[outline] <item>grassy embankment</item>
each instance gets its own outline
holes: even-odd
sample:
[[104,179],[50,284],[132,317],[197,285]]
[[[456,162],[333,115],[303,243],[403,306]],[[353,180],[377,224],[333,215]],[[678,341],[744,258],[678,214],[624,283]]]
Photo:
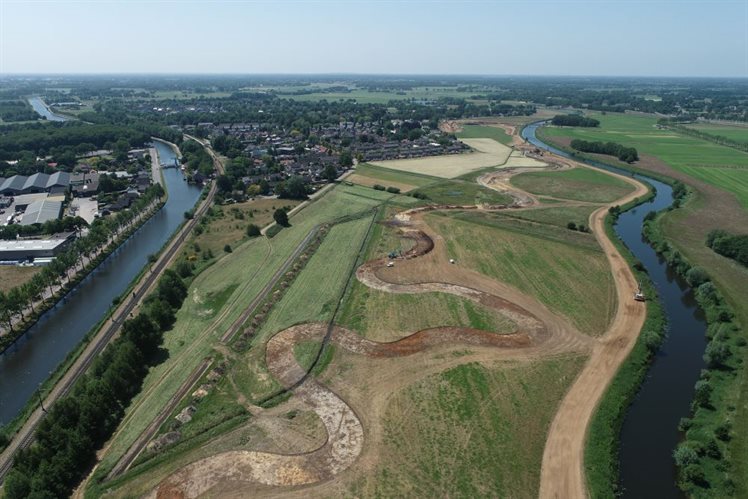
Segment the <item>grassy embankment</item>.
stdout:
[[[680,209],[670,211],[659,217],[654,225],[660,229],[649,233],[670,243],[667,248],[678,252],[678,259],[703,268],[734,313],[736,321],[740,326],[728,335],[737,344],[747,341],[744,324],[748,324],[748,303],[743,298],[748,279],[748,271],[736,263],[715,253],[705,245],[706,234],[713,228],[724,228],[738,232],[748,224],[748,154],[674,131],[655,129],[656,118],[610,114],[596,117],[601,120],[601,130],[548,128],[540,136],[563,147],[570,138],[584,138],[588,140],[615,140],[638,148],[643,160],[631,167],[660,178],[667,174],[695,187],[695,192]],[[748,384],[748,374],[742,366],[748,355],[744,348],[733,351],[734,368],[718,372],[711,381],[714,392],[713,409],[699,410],[693,426],[714,429],[729,420],[733,426],[732,439],[723,446],[721,463],[703,465],[705,476],[701,486],[687,485],[689,492],[702,496],[719,497],[728,494],[745,495],[748,491],[748,437]],[[705,441],[704,431],[691,429],[697,441]],[[711,330],[720,322],[711,318]],[[628,167],[609,159],[605,161],[618,166]],[[702,486],[708,481],[710,488]]]
[[598,203],[608,203],[620,198],[632,190],[631,185],[624,181],[601,172],[586,168],[576,168],[569,170],[550,172],[527,172],[512,177],[511,183],[520,188],[534,194],[579,201]]
[[[103,476],[148,424],[187,375],[207,355],[217,355],[213,347],[223,333],[242,311],[243,306],[251,300],[314,225],[337,218],[342,214],[361,211],[378,204],[393,195],[359,187],[340,186],[291,218],[291,227],[283,230],[270,241],[264,238],[251,239],[238,246],[233,252],[222,257],[220,265],[215,265],[211,271],[200,274],[189,289],[190,294],[177,318],[173,333],[166,337],[165,346],[169,353],[169,359],[152,371],[146,380],[141,394],[128,409],[127,418],[103,459],[96,476]],[[271,313],[265,326],[256,337],[252,348],[234,360],[228,375],[228,384],[236,393],[217,402],[237,406],[242,397],[256,397],[273,390],[277,385],[264,368],[264,343],[271,334],[293,323],[323,315],[329,294],[324,289],[315,294],[315,300],[309,300],[308,287],[312,285],[316,288],[322,275],[329,284],[328,290],[333,293],[335,268],[345,257],[343,249],[354,245],[355,235],[367,221],[363,219],[334,227],[323,243],[330,245],[320,249]],[[176,449],[183,458],[202,441],[226,428],[203,429],[198,440],[183,443]],[[138,467],[114,483],[130,482],[131,478],[142,473]],[[169,470],[182,461],[176,458],[169,460]],[[313,284],[306,275],[316,275]],[[158,468],[159,473],[169,471]]]

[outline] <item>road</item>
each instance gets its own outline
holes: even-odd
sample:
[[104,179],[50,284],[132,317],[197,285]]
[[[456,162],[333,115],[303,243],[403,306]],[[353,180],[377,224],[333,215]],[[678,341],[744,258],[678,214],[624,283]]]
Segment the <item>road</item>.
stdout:
[[646,315],[646,304],[633,300],[633,295],[638,288],[638,284],[626,261],[606,235],[605,220],[609,206],[622,205],[647,193],[647,187],[631,178],[596,169],[621,179],[635,186],[634,192],[592,213],[589,224],[609,262],[616,287],[618,305],[615,317],[607,331],[596,343],[587,364],[563,399],[551,425],[545,446],[541,469],[540,498],[587,498],[586,478],[584,467],[584,454],[588,427],[598,405],[608,386],[631,351],[643,326]]
[[[121,325],[134,310],[138,307],[142,300],[155,285],[158,279],[180,252],[189,234],[213,202],[217,185],[213,183],[206,197],[195,212],[195,216],[184,225],[171,240],[149,271],[144,274],[134,288],[131,297],[123,301],[67,371],[44,399],[43,406],[48,409],[59,399],[68,394],[76,382],[85,372],[96,357],[116,335]],[[14,436],[6,448],[0,455],[0,480],[2,480],[12,466],[13,457],[19,449],[27,448],[33,440],[35,431],[46,413],[38,407],[29,417],[23,426]],[[218,173],[223,173],[223,164],[207,143],[200,142],[212,156]]]

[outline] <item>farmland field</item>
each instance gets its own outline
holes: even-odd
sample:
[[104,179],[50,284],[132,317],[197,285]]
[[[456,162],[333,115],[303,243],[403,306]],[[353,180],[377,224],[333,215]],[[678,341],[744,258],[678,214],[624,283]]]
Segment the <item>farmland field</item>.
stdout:
[[559,198],[590,202],[613,202],[632,190],[632,186],[622,180],[589,168],[575,168],[570,170],[551,172],[531,172],[519,174],[511,179],[512,184],[531,193],[545,195]]
[[468,153],[420,158],[380,161],[370,163],[376,166],[395,170],[447,178],[454,178],[479,169],[494,166],[504,165],[512,152],[510,148],[492,139],[486,138],[474,138],[461,140],[475,150]]
[[596,337],[605,331],[615,311],[616,299],[613,279],[606,259],[593,236],[548,225],[539,226],[519,220],[488,213],[465,213],[452,214],[428,214],[426,221],[445,237],[449,255],[467,267],[506,283],[538,299],[552,310],[568,318],[580,331]]
[[605,115],[590,113],[591,117],[598,119],[601,123],[599,128],[574,128],[544,127],[540,136],[553,140],[558,138],[609,141],[617,142],[629,147],[635,147],[642,154],[655,156],[674,169],[693,175],[706,182],[736,195],[743,206],[748,210],[748,191],[745,187],[748,177],[748,153],[700,139],[679,134],[670,130],[656,129],[657,117],[609,113]]
[[581,370],[584,357],[568,356],[529,365],[520,363],[500,367],[469,363],[423,379],[395,394],[386,408],[383,455],[375,472],[356,483],[349,491],[350,495],[362,497],[537,497],[541,459],[548,427],[569,382]]
[[421,186],[430,184],[439,180],[438,178],[424,175],[412,174],[400,171],[375,166],[364,163],[358,165],[352,174],[345,178],[346,180],[367,187],[372,187],[377,184],[387,187],[394,187],[398,188],[403,192],[407,192]]

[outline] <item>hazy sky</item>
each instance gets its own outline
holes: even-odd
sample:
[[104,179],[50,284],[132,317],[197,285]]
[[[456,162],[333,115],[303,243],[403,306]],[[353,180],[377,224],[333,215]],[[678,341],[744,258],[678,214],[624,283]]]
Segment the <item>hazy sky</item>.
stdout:
[[748,0],[629,0],[419,1],[415,0],[339,1],[70,1],[0,0],[0,73],[382,73],[716,76],[748,76]]

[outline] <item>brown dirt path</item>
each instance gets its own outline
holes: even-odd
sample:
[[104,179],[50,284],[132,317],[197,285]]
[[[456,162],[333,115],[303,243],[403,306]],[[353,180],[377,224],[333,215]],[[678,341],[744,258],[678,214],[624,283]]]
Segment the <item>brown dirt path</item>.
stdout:
[[584,454],[587,431],[594,412],[607,387],[634,345],[645,320],[647,306],[633,300],[633,295],[637,289],[638,285],[627,263],[605,233],[604,222],[609,206],[624,204],[647,193],[646,187],[630,178],[605,172],[618,177],[635,186],[635,191],[609,205],[602,207],[591,214],[589,224],[610,263],[616,286],[618,308],[609,329],[597,342],[585,367],[563,400],[549,430],[543,457],[539,498],[578,498],[587,497],[586,480],[584,470]]

